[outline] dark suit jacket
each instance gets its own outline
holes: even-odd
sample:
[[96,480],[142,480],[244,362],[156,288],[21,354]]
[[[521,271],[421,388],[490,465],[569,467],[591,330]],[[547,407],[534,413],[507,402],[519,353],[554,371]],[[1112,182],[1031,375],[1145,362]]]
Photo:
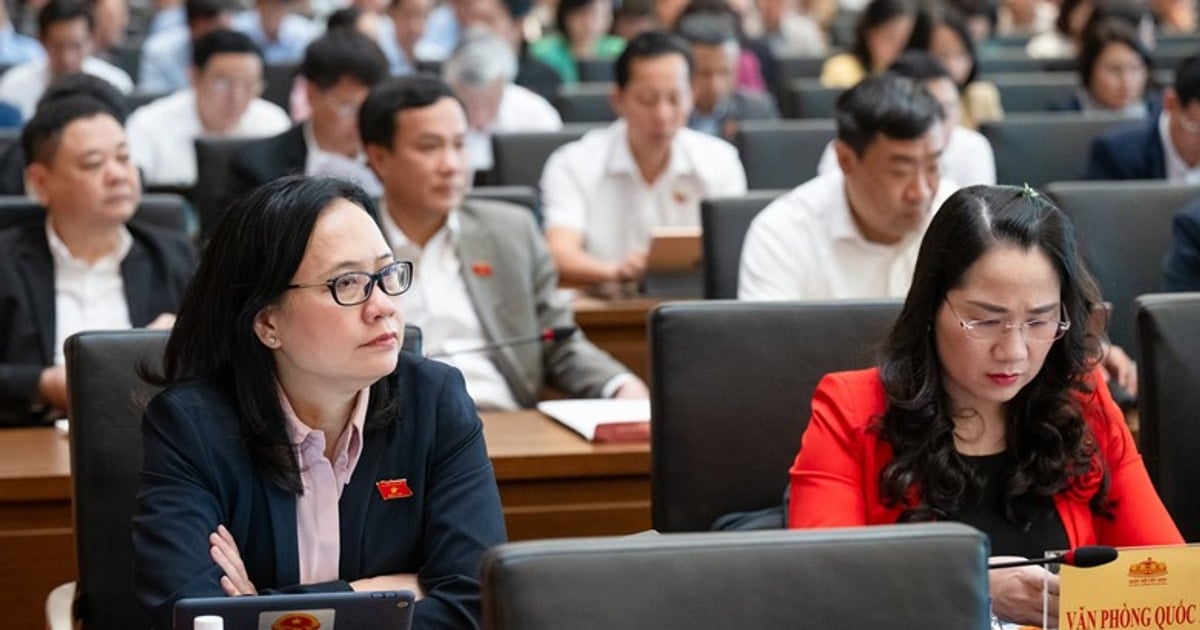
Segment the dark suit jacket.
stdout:
[[[56,332],[54,266],[45,232],[45,224],[39,221],[0,232],[0,426],[37,424],[43,421],[41,405],[37,401],[40,372],[54,362]],[[120,267],[131,323],[135,327],[144,327],[160,314],[177,311],[195,264],[194,251],[184,235],[139,223],[129,223],[128,228],[133,238],[132,246]]]
[[1200,291],[1200,202],[1196,202],[1186,208],[1173,219],[1172,244],[1164,263],[1167,291]]
[[[396,370],[390,377],[400,412],[389,425],[366,432],[359,461],[340,498],[340,581],[300,586],[295,496],[261,477],[238,430],[239,416],[230,383],[205,382],[171,387],[150,402],[142,425],[144,462],[133,527],[135,558],[135,593],[158,630],[169,630],[174,603],[184,597],[221,596],[221,571],[210,558],[207,539],[220,523],[226,526],[236,541],[249,576],[259,591],[294,592],[349,590],[349,580],[403,572],[417,573],[427,596],[416,605],[416,628],[469,628],[479,626],[479,562],[482,551],[505,540],[504,522],[493,472],[485,447],[481,424],[457,369],[403,352]],[[404,479],[413,495],[385,501],[376,486],[377,481]]]
[[[501,202],[470,200],[460,210],[461,232],[457,247],[464,283],[485,334],[492,341],[531,336],[553,327],[574,325],[572,309],[557,293],[558,276],[544,241],[528,209]],[[599,397],[604,384],[612,377],[629,370],[588,341],[580,330],[560,343],[511,346],[492,351],[491,356],[517,400],[524,407],[536,406],[542,387],[549,385],[575,397]]]
[[1166,178],[1165,156],[1158,128],[1158,116],[1151,116],[1147,120],[1104,133],[1092,141],[1085,178],[1095,180],[1162,179]]
[[298,124],[278,135],[253,141],[246,144],[231,158],[229,178],[219,207],[226,208],[229,203],[255,188],[285,175],[304,172],[307,158],[307,147],[304,137],[302,124]]

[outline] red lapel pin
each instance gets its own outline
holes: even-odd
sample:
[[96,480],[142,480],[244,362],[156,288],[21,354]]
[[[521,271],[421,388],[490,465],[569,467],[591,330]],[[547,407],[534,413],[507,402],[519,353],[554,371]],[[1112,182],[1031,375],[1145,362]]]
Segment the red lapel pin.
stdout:
[[492,276],[492,268],[491,264],[485,261],[474,261],[471,266],[472,271],[476,276],[484,278]]
[[391,500],[411,497],[413,493],[408,484],[406,478],[401,479],[385,480],[376,481],[377,488],[383,500]]

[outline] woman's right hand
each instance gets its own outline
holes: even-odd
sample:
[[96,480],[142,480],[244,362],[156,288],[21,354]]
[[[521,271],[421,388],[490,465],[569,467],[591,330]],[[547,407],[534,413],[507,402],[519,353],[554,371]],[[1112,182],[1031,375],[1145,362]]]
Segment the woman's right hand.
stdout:
[[216,532],[210,534],[210,557],[225,572],[219,582],[228,596],[257,595],[256,588],[249,578],[236,543],[232,535],[223,525],[219,525]]
[[[1024,625],[1041,626],[1043,619],[1043,582],[1045,581],[1048,593],[1047,606],[1048,618],[1053,625],[1057,625],[1059,593],[1059,576],[1051,573],[1039,566],[1028,566],[1008,569],[1000,569],[989,571],[989,589],[993,614],[1001,620]],[[993,561],[1021,560],[1025,558],[1003,556],[989,558]]]

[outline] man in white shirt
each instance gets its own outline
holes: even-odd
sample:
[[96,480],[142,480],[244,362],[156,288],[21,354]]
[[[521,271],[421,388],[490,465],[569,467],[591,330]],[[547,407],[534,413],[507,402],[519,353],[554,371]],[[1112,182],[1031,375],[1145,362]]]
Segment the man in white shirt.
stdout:
[[309,45],[298,72],[305,80],[305,92],[312,111],[309,119],[278,135],[248,143],[240,148],[230,161],[230,176],[225,190],[227,198],[222,207],[254,188],[282,176],[295,173],[336,176],[353,181],[374,198],[383,193],[380,184],[366,162],[357,126],[359,109],[371,88],[387,77],[386,61],[376,42],[351,28],[328,32]]
[[291,121],[281,108],[260,98],[264,86],[262,57],[258,49],[245,34],[218,29],[197,40],[193,47],[193,87],[154,101],[138,109],[129,117],[127,126],[131,151],[149,186],[190,186],[195,183],[197,170],[194,142],[197,137],[264,137],[280,133],[291,127]]
[[517,74],[517,58],[509,43],[487,30],[474,28],[468,32],[459,46],[442,67],[443,78],[448,83],[465,106],[469,128],[466,140],[470,166],[476,172],[489,171],[493,165],[491,135],[499,132],[540,131],[554,131],[562,128],[562,120],[556,109],[541,96],[513,82]]
[[0,100],[15,106],[26,119],[32,116],[38,100],[45,89],[54,79],[71,73],[84,72],[105,79],[124,94],[131,93],[133,86],[132,79],[122,70],[98,58],[93,56],[93,20],[90,5],[79,0],[50,0],[38,14],[38,37],[46,53],[45,57],[34,59],[10,69],[0,79]]
[[[996,184],[996,170],[994,152],[987,138],[978,132],[961,126],[961,102],[960,93],[953,79],[943,65],[925,51],[912,50],[904,52],[888,69],[892,73],[912,79],[922,84],[941,105],[945,118],[942,127],[946,135],[944,148],[939,164],[942,176],[961,186],[981,184],[992,185]],[[819,175],[839,168],[833,142],[829,142],[817,168]]]
[[741,195],[746,191],[746,177],[735,148],[724,141],[684,127],[692,107],[690,51],[678,37],[652,30],[631,40],[616,63],[616,84],[611,100],[621,119],[555,151],[546,163],[540,183],[548,243],[561,277],[566,282],[585,284],[638,282],[644,274],[646,251],[654,228],[699,225],[699,204],[704,198]]
[[910,285],[920,241],[934,210],[956,187],[939,176],[939,161],[944,147],[943,112],[937,101],[924,87],[910,79],[887,73],[866,79],[839,97],[836,110],[837,135],[835,150],[840,169],[816,177],[773,202],[756,217],[747,234],[742,253],[738,287],[739,298],[757,300],[801,300],[904,297]]
[[192,247],[184,234],[130,222],[140,198],[139,174],[129,155],[123,129],[106,104],[83,94],[46,102],[23,129],[22,142],[28,161],[27,178],[46,210],[46,218],[0,231],[0,425],[36,424],[62,416],[68,404],[62,344],[67,337],[82,330],[170,325],[194,266]]
[[[384,195],[380,210],[382,229],[398,258],[415,261],[414,285],[401,299],[406,321],[422,327],[425,351],[457,366],[464,374],[469,392],[480,409],[512,409],[534,406],[546,385],[578,397],[647,397],[647,387],[620,364],[594,346],[578,331],[561,341],[537,342],[545,330],[575,325],[570,307],[556,290],[557,276],[529,209],[498,202],[463,201],[467,188],[466,113],[447,85],[435,78],[419,75],[388,80],[376,87],[361,108],[360,131],[370,164],[383,183]],[[479,350],[486,344],[495,344],[493,349]],[[529,343],[507,343],[524,338]]]

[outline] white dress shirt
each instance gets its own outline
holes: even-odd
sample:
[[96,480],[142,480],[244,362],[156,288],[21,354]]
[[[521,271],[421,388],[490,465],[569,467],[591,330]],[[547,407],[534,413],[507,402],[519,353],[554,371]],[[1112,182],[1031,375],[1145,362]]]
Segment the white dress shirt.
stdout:
[[[870,299],[903,297],[909,288],[924,227],[894,245],[874,243],[864,237],[854,220],[846,198],[843,175],[839,169],[807,182],[774,201],[755,218],[746,236],[742,253],[738,285],[738,299],[769,300]],[[957,187],[943,178],[933,201],[930,216]]]
[[[384,234],[398,259],[414,261],[414,279],[411,287],[400,299],[405,322],[421,327],[424,353],[428,355],[480,347],[488,341],[465,286],[456,249],[460,226],[457,210],[452,210],[445,224],[422,248],[411,241],[398,227],[388,212],[385,201],[381,201],[379,211]],[[436,359],[457,367],[464,375],[468,393],[479,409],[515,410],[520,408],[503,376],[485,351],[454,354]]]
[[743,195],[747,187],[744,169],[733,146],[724,141],[690,129],[680,129],[673,140],[669,164],[653,184],[647,184],[634,161],[627,139],[628,128],[625,120],[618,120],[607,127],[589,132],[581,139],[557,149],[547,161],[540,183],[546,228],[564,227],[583,233],[585,250],[603,261],[618,262],[633,252],[647,248],[653,228],[675,226],[699,226],[699,203],[705,198]]
[[1166,176],[1167,181],[1176,183],[1193,184],[1200,183],[1200,164],[1194,167],[1189,167],[1175,148],[1169,132],[1169,113],[1164,111],[1160,114],[1158,124],[1160,137],[1163,148]]
[[47,220],[46,235],[54,267],[55,314],[55,365],[65,364],[63,344],[68,337],[83,330],[124,330],[132,327],[119,266],[132,247],[132,237],[126,229],[121,228],[116,249],[92,263],[74,257]]
[[[957,126],[952,132],[939,160],[939,170],[942,177],[947,178],[961,186],[967,186],[979,184],[996,185],[996,171],[994,151],[986,137],[976,131]],[[831,141],[826,147],[818,165],[817,174],[822,175],[834,170],[840,170],[833,145],[835,141]]]
[[304,138],[307,149],[305,174],[311,176],[316,175],[334,177],[350,181],[362,187],[367,194],[373,198],[379,198],[382,194],[382,186],[374,173],[367,164],[365,153],[360,152],[355,158],[349,158],[339,153],[327,152],[319,147],[313,134],[311,122],[305,122],[302,128]]
[[491,137],[493,133],[552,131],[560,130],[563,124],[559,113],[546,99],[526,88],[509,82],[504,88],[501,98],[497,115],[491,126],[485,131],[469,130],[466,139],[466,147],[471,167],[476,171],[486,171],[492,169],[493,161]]
[[[6,71],[0,79],[0,100],[11,104],[19,109],[23,117],[27,120],[33,115],[38,101],[50,82],[48,62],[44,57],[18,65]],[[124,94],[129,94],[133,88],[133,82],[129,75],[119,68],[96,57],[87,57],[82,64],[82,72],[104,79]]]
[[[195,89],[188,88],[152,102],[136,110],[129,116],[126,127],[131,155],[142,170],[144,181],[147,185],[191,186],[195,184],[197,173],[194,140],[204,134],[198,112]],[[292,123],[282,108],[257,97],[252,101],[232,132],[222,137],[269,137],[286,131]]]

